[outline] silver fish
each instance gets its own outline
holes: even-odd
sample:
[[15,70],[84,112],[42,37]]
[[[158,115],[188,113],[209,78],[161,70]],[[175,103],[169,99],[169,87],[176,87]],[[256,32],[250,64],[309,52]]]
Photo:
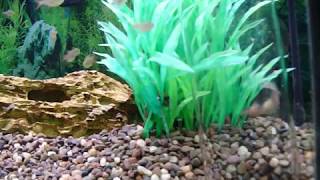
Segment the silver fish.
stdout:
[[15,13],[14,11],[9,9],[9,10],[2,12],[3,15],[9,18],[13,16]]
[[154,26],[153,23],[149,22],[144,22],[146,23],[139,23],[133,24],[133,27],[136,29],[140,30],[142,32],[147,32],[151,31],[151,30],[153,27]]
[[35,1],[37,4],[37,8],[40,8],[42,6],[53,7],[57,7],[61,5],[64,1],[65,0],[35,0]]
[[74,48],[70,50],[64,55],[63,60],[66,60],[64,61],[71,63],[69,62],[73,62],[80,53],[80,49],[76,48]]
[[96,56],[92,54],[91,54],[87,56],[86,56],[84,60],[82,66],[83,64],[83,67],[87,69],[93,66],[96,62]]
[[109,0],[108,2],[112,4],[118,5],[122,5],[126,3],[128,1],[126,0]]

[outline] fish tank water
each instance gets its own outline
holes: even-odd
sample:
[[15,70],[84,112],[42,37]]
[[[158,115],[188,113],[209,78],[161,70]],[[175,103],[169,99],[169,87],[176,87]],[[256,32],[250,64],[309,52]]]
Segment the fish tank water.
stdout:
[[105,179],[120,180],[159,180],[264,179],[316,179],[314,119],[317,112],[313,106],[315,90],[311,88],[312,80],[312,46],[312,21],[308,22],[308,3],[302,0],[151,0],[2,0],[0,7],[0,179],[17,180],[31,179],[74,180],[101,180]]

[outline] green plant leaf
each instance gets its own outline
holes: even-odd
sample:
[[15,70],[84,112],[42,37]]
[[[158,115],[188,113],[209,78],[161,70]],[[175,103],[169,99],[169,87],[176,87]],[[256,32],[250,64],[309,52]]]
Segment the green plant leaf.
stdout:
[[203,71],[206,70],[210,70],[214,68],[221,68],[230,66],[239,65],[244,63],[247,61],[248,57],[240,54],[236,51],[230,50],[232,51],[227,51],[216,53],[207,58],[203,60],[198,64],[193,67],[193,69],[197,72]]
[[187,72],[193,73],[193,69],[190,66],[186,64],[182,61],[174,56],[168,54],[162,53],[156,53],[155,56],[149,59],[150,61],[155,62],[163,66]]

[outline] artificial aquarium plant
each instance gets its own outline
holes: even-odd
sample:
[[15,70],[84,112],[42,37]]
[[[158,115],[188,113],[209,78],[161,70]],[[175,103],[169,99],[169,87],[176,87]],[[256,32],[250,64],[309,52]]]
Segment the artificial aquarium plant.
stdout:
[[[237,14],[245,0],[156,0],[150,1],[134,0],[131,8],[119,1],[102,2],[116,14],[123,27],[123,31],[116,27],[111,22],[99,22],[101,29],[105,34],[107,43],[101,45],[110,47],[113,55],[97,53],[105,58],[99,63],[105,64],[109,71],[114,72],[125,80],[133,90],[134,98],[144,123],[144,130],[146,137],[155,128],[157,135],[166,134],[175,129],[174,122],[182,120],[185,129],[197,129],[200,124],[207,128],[214,123],[220,127],[224,125],[226,117],[231,117],[231,123],[235,126],[242,126],[246,116],[242,113],[250,105],[261,89],[263,84],[272,80],[280,74],[281,70],[271,71],[274,65],[278,63],[280,58],[276,57],[264,64],[259,63],[261,55],[269,49],[271,44],[267,45],[258,51],[252,52],[253,44],[242,48],[239,38],[244,34],[264,22],[262,19],[250,20],[251,15],[263,7],[269,5],[271,1],[260,2],[250,8],[243,14]],[[236,16],[242,17],[236,20]]]

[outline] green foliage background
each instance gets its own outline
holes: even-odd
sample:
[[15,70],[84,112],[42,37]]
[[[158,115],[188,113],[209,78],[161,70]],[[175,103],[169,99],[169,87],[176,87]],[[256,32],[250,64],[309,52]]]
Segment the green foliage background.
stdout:
[[[117,24],[115,17],[110,10],[103,8],[100,0],[86,0],[83,4],[71,7],[57,7],[53,8],[43,7],[40,8],[40,18],[44,20],[47,23],[56,27],[62,43],[62,51],[59,58],[62,59],[67,50],[74,48],[79,48],[81,52],[74,62],[70,64],[65,63],[65,73],[83,69],[82,64],[83,61],[86,56],[93,53],[93,51],[104,52],[109,51],[107,48],[98,46],[98,44],[103,43],[104,36],[99,29],[97,23],[98,20],[111,21],[115,24]],[[24,39],[29,27],[31,27],[31,23],[24,9],[23,3],[19,0],[11,0],[9,1],[0,1],[0,32],[5,35],[0,37],[0,73],[5,74],[11,74],[12,69],[14,69],[16,65],[16,58],[17,48],[23,44]],[[1,14],[7,10],[12,10],[16,13],[10,19]],[[97,65],[93,69],[100,69]]]
[[[93,53],[95,51],[101,52],[110,51],[104,47],[100,47],[97,45],[103,43],[104,37],[99,28],[96,21],[101,20],[111,21],[116,24],[117,24],[115,17],[111,11],[105,8],[102,8],[101,0],[86,0],[83,4],[72,7],[68,7],[64,8],[60,7],[54,8],[41,8],[41,17],[50,24],[55,26],[57,29],[63,45],[64,53],[73,48],[80,48],[80,54],[73,63],[69,64],[65,64],[65,71],[70,72],[83,69],[82,64],[83,61],[86,56]],[[94,69],[99,69],[99,67],[95,65]]]
[[6,17],[1,13],[0,16],[0,70],[0,74],[10,74],[16,63],[17,47],[22,45],[23,40],[28,29],[26,29],[30,26],[30,22],[26,20],[26,15],[23,10],[23,4],[21,4],[19,0],[14,0],[10,1],[0,1],[0,8],[1,12],[4,12],[11,9],[14,13],[11,17]]

